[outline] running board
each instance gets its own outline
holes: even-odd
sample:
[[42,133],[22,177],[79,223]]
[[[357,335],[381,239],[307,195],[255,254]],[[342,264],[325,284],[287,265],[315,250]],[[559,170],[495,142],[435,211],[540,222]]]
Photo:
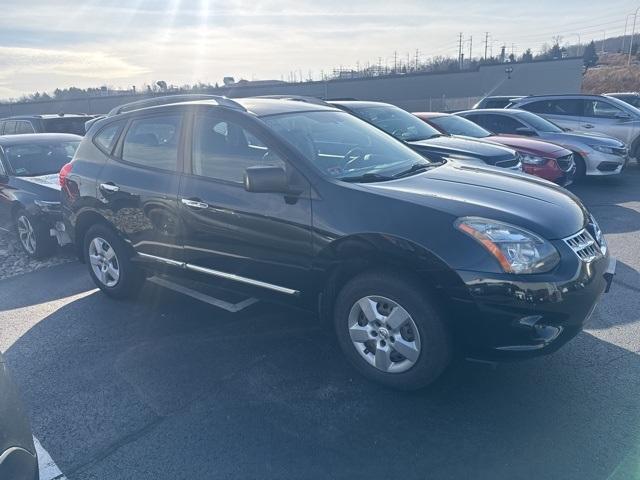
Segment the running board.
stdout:
[[236,313],[258,302],[258,299],[251,297],[237,303],[231,303],[195,290],[163,278],[156,276],[148,278],[148,281],[157,285],[177,292],[211,305],[225,310],[232,313]]

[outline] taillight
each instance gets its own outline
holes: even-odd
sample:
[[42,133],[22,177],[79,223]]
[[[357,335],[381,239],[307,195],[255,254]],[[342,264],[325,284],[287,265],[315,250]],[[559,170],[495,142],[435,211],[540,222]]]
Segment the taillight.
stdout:
[[59,173],[59,183],[61,187],[64,187],[67,176],[68,176],[72,169],[72,163],[66,163],[61,169]]

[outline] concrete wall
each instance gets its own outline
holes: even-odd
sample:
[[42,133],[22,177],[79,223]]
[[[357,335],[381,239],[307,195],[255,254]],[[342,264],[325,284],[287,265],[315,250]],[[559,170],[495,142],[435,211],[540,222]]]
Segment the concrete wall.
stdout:
[[[468,108],[479,98],[486,95],[517,95],[563,93],[580,93],[582,81],[582,58],[515,64],[510,65],[513,69],[510,80],[505,71],[506,65],[483,66],[476,71],[468,71],[453,73],[427,73],[322,82],[228,87],[221,88],[215,93],[232,97],[275,94],[294,94],[315,96],[323,98],[352,98],[383,101],[394,104],[411,111],[428,110],[451,110]],[[54,101],[0,105],[0,117],[21,114],[72,112],[103,113],[118,105],[143,98],[141,95],[101,97],[68,101]]]

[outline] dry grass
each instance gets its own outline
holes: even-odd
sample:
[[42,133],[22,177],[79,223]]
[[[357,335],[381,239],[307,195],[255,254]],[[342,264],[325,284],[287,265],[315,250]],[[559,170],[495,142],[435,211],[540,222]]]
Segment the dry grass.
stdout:
[[601,56],[598,66],[588,69],[583,78],[582,89],[584,93],[589,93],[598,94],[612,92],[640,91],[640,65],[632,57],[632,64],[627,67],[627,56],[622,54],[610,54]]

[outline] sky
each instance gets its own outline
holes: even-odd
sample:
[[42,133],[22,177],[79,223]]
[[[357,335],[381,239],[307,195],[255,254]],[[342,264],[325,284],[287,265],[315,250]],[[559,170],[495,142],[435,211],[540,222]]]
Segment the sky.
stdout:
[[502,43],[519,54],[529,47],[536,51],[559,34],[565,44],[623,34],[627,17],[629,33],[638,3],[627,0],[608,0],[604,2],[586,2],[582,0],[451,0],[447,1],[413,0],[364,1],[352,0],[0,0],[0,99],[16,98],[24,94],[74,86],[128,88],[163,80],[170,84],[221,83],[224,76],[249,79],[289,79],[291,75],[318,78],[336,68],[372,64],[393,65],[394,57],[415,59],[416,50],[421,61],[438,55],[457,56],[459,33],[463,33],[464,51],[478,57],[484,54],[485,32],[489,32],[489,47],[497,54]]

